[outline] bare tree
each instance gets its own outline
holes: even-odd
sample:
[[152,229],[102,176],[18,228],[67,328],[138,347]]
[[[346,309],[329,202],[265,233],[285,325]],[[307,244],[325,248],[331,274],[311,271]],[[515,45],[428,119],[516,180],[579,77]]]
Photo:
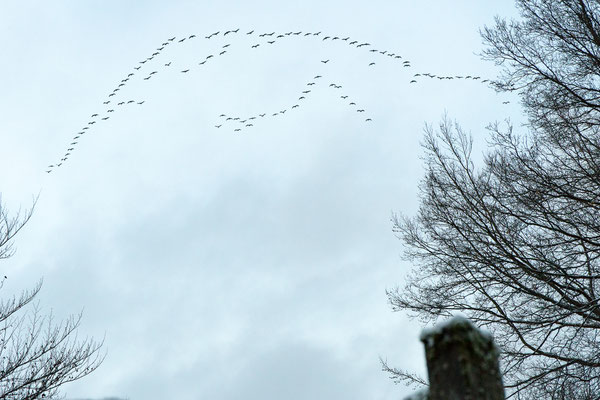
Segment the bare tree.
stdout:
[[[55,325],[52,315],[46,316],[41,315],[37,304],[31,304],[43,284],[41,280],[32,290],[24,291],[19,298],[14,297],[7,301],[0,301],[0,399],[13,400],[56,399],[60,386],[88,375],[98,367],[104,358],[99,352],[102,344],[89,339],[78,342],[76,332],[81,320],[81,314],[70,317],[65,321]],[[33,207],[20,218],[19,212],[12,218],[0,203],[0,259],[5,259],[14,254],[11,245],[15,236],[32,215]],[[0,289],[5,281],[5,277],[0,284]]]
[[[472,156],[472,140],[458,125],[445,119],[436,130],[427,126],[425,135],[426,173],[420,187],[421,205],[417,216],[412,218],[393,216],[394,229],[405,245],[407,258],[419,266],[408,278],[405,288],[387,291],[394,310],[405,310],[427,322],[459,312],[492,331],[502,352],[501,363],[509,398],[597,399],[600,391],[600,148],[600,3],[583,0],[519,0],[517,4],[524,19],[520,22],[497,19],[495,27],[483,29],[482,34],[488,46],[484,56],[504,66],[504,72],[495,85],[498,90],[518,90],[529,119],[528,130],[517,135],[511,125],[492,124],[489,128],[491,139],[482,165],[476,169]],[[383,366],[395,380],[418,383],[415,375],[392,368],[384,362]]]

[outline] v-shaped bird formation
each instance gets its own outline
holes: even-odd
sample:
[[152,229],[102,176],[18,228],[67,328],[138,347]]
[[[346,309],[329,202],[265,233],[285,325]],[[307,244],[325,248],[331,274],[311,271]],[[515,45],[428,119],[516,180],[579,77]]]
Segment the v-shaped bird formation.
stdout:
[[[376,69],[379,62],[396,62],[402,70],[412,68],[411,62],[395,52],[376,49],[370,43],[353,39],[348,36],[344,37],[314,32],[292,31],[279,33],[274,31],[259,33],[254,30],[240,33],[240,27],[233,30],[218,31],[204,35],[191,34],[181,38],[173,37],[167,39],[148,57],[140,61],[117,84],[107,95],[100,109],[92,114],[87,124],[77,130],[60,159],[46,168],[46,172],[50,173],[64,164],[76,149],[80,140],[103,122],[109,120],[114,113],[126,111],[128,108],[142,106],[147,100],[125,95],[127,85],[136,79],[144,82],[149,81],[161,74],[174,71],[173,61],[166,58],[170,47],[185,45],[188,41],[199,40],[212,41],[220,39],[228,42],[221,46],[219,50],[203,56],[194,63],[174,70],[181,75],[200,72],[206,64],[217,62],[235,48],[234,43],[242,37],[253,39],[251,44],[245,44],[251,49],[257,49],[262,46],[272,46],[279,42],[295,40],[316,40],[321,43],[329,41],[364,52],[369,58],[364,64],[371,69]],[[324,87],[336,93],[335,98],[343,102],[361,117],[365,123],[373,122],[365,107],[358,103],[340,83],[327,81],[325,73],[321,69],[295,96],[291,96],[288,104],[277,110],[268,110],[248,116],[220,114],[214,128],[230,128],[236,133],[253,127],[264,119],[282,117],[297,110],[310,99],[314,91]],[[490,85],[491,81],[474,75],[459,75],[447,76],[420,72],[407,78],[408,83],[415,84],[421,79],[456,80],[471,80]],[[322,69],[335,59],[315,60],[315,65]],[[504,100],[503,104],[510,103]]]

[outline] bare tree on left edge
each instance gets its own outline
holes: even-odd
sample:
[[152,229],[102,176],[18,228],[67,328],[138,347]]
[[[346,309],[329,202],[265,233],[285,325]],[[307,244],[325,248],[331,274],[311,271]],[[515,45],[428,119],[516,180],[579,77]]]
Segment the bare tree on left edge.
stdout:
[[[78,340],[76,333],[81,321],[81,313],[58,323],[54,321],[52,315],[42,315],[38,304],[30,304],[41,289],[41,280],[30,290],[23,291],[20,296],[0,301],[0,399],[13,400],[57,399],[60,387],[66,383],[80,379],[94,371],[105,358],[99,351],[103,343],[90,339]],[[22,216],[18,213],[12,218],[0,202],[0,259],[8,259],[14,252],[11,245],[15,236],[31,218],[33,207]],[[0,290],[6,278],[0,284]]]

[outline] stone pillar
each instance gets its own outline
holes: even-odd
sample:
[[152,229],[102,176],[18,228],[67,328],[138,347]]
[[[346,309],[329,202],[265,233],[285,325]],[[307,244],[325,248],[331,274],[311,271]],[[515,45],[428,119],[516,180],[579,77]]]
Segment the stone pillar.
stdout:
[[417,393],[406,399],[449,400],[505,400],[504,388],[499,368],[498,353],[490,334],[483,332],[473,326],[469,320],[456,316],[442,323],[431,329],[424,329],[420,337],[425,346],[426,358],[430,385],[428,390]]

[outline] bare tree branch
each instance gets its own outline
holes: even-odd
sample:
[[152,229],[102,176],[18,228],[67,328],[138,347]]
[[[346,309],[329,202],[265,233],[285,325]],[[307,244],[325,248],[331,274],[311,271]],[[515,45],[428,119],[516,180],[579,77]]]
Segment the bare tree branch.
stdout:
[[[0,399],[13,400],[57,399],[59,388],[66,383],[80,379],[94,371],[100,365],[104,358],[99,351],[104,341],[96,342],[90,339],[78,340],[76,332],[82,317],[81,313],[57,324],[54,322],[52,314],[45,316],[40,313],[39,305],[32,302],[41,289],[41,279],[31,290],[25,291],[18,297],[0,301]],[[12,218],[0,204],[0,259],[10,257],[13,253],[11,246],[13,238],[31,218],[33,207],[22,216],[18,213]]]

